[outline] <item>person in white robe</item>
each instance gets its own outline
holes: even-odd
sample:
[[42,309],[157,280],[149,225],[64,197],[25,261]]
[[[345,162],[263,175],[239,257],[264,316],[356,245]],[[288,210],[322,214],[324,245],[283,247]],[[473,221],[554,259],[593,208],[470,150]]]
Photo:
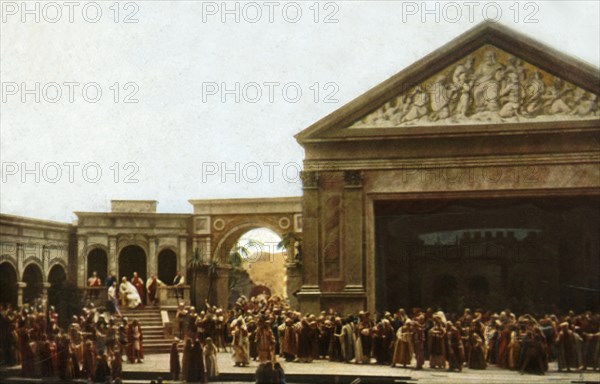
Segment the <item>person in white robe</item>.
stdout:
[[142,302],[138,292],[134,285],[128,281],[126,277],[123,277],[120,285],[119,290],[122,298],[124,298],[125,304],[130,308],[135,308],[139,306]]

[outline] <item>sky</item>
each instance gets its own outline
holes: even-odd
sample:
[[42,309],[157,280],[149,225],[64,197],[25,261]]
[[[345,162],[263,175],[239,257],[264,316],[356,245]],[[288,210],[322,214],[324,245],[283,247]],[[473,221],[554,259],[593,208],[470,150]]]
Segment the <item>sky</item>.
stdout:
[[298,173],[302,167],[303,151],[292,136],[487,18],[500,23],[597,67],[600,62],[599,1],[508,1],[486,2],[339,1],[282,2],[144,1],[49,2],[0,0],[0,145],[1,175],[0,212],[66,222],[74,220],[74,211],[109,211],[111,199],[157,199],[159,213],[192,213],[188,199],[297,196],[302,194]]

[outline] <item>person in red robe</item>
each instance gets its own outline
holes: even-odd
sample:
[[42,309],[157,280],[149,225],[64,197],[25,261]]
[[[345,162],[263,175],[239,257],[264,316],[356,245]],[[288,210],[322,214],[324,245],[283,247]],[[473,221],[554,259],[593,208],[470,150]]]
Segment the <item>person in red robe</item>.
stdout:
[[165,285],[161,280],[156,277],[156,275],[152,275],[150,279],[149,278],[146,284],[146,285],[148,296],[148,304],[156,305],[158,301],[158,297],[157,295],[158,291],[158,287],[165,286]]
[[139,277],[137,272],[134,272],[132,277],[131,282],[137,290],[141,299],[142,303],[141,307],[143,307],[146,303],[146,298],[144,292],[144,281],[143,279]]
[[[97,272],[93,271],[91,276],[88,279],[88,287],[95,288],[99,287],[103,284],[102,283],[101,279],[97,276]],[[94,290],[90,291],[90,298],[95,299],[97,299],[99,295],[99,291],[97,290]]]

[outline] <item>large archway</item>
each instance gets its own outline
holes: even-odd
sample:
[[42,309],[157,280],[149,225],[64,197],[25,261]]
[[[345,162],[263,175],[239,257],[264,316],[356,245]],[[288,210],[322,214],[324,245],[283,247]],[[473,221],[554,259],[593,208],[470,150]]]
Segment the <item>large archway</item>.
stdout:
[[3,287],[0,290],[0,305],[6,305],[10,304],[16,307],[17,303],[17,274],[15,268],[8,262],[0,263],[0,287]]
[[262,227],[247,230],[239,236],[229,252],[229,262],[233,267],[229,276],[229,304],[232,305],[242,295],[249,297],[256,294],[256,287],[262,287],[260,293],[266,292],[270,295],[275,295],[283,298],[287,298],[286,280],[287,282],[286,270],[287,254],[280,235],[269,228]]
[[87,278],[91,277],[94,271],[97,272],[98,277],[104,282],[107,276],[107,254],[105,250],[101,248],[94,248],[88,253],[87,260]]
[[171,249],[164,249],[158,253],[158,278],[166,284],[172,284],[177,272],[177,256],[175,252]]
[[48,292],[48,302],[50,305],[57,306],[60,301],[60,288],[65,284],[67,276],[65,270],[62,265],[57,264],[53,266],[50,270],[48,277],[48,281],[50,285]]
[[43,280],[43,276],[40,267],[35,264],[29,264],[24,270],[22,279],[27,285],[23,291],[23,299],[24,303],[35,304],[36,299],[41,299],[42,294]]

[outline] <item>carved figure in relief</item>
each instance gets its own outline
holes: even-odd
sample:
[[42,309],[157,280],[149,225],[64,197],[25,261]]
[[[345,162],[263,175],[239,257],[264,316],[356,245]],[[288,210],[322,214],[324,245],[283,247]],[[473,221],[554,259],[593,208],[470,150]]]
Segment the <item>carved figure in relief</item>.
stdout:
[[575,93],[575,108],[571,111],[571,115],[578,115],[585,116],[597,112],[598,103],[597,102],[597,96],[592,94],[587,94],[587,96],[585,92],[576,92],[580,90],[578,89]]
[[419,86],[414,89],[411,97],[412,101],[412,105],[411,106],[401,120],[403,122],[409,122],[420,118],[428,114],[429,95]]
[[571,108],[567,105],[563,98],[569,90],[563,86],[563,81],[558,78],[554,80],[553,85],[546,90],[546,93],[541,97],[544,101],[543,108],[544,108],[544,112],[548,114],[569,113],[571,112]]
[[507,118],[517,116],[519,108],[520,96],[520,87],[518,74],[515,72],[510,72],[507,76],[507,80],[504,84],[503,88],[500,92],[501,101],[503,101],[503,105],[499,113],[500,117]]
[[464,61],[436,76],[430,81],[414,87],[394,98],[375,111],[356,122],[353,126],[392,127],[424,124],[428,125],[449,123],[454,124],[466,122],[494,123],[532,120],[545,116],[547,121],[558,117],[566,120],[573,116],[580,118],[588,118],[600,115],[598,96],[559,79],[549,77],[538,70],[528,70],[521,59],[511,55],[502,56],[503,62],[499,61],[494,48],[483,52],[483,57],[479,63],[474,55],[467,57]]
[[525,98],[522,109],[523,114],[529,115],[533,115],[538,113],[541,109],[543,105],[543,101],[542,96],[545,92],[545,85],[541,79],[541,75],[539,71],[535,71],[530,79],[527,80],[526,87],[526,93]]
[[450,116],[449,106],[449,102],[452,97],[452,92],[445,87],[446,76],[440,74],[432,85],[430,91],[430,102],[432,114],[431,115],[431,119],[434,120],[444,119]]
[[476,80],[474,90],[474,98],[476,111],[485,111],[489,105],[493,107],[496,105],[492,99],[497,95],[499,71],[502,71],[502,65],[498,63],[494,52],[490,50],[485,53],[483,62],[478,65],[475,74]]

